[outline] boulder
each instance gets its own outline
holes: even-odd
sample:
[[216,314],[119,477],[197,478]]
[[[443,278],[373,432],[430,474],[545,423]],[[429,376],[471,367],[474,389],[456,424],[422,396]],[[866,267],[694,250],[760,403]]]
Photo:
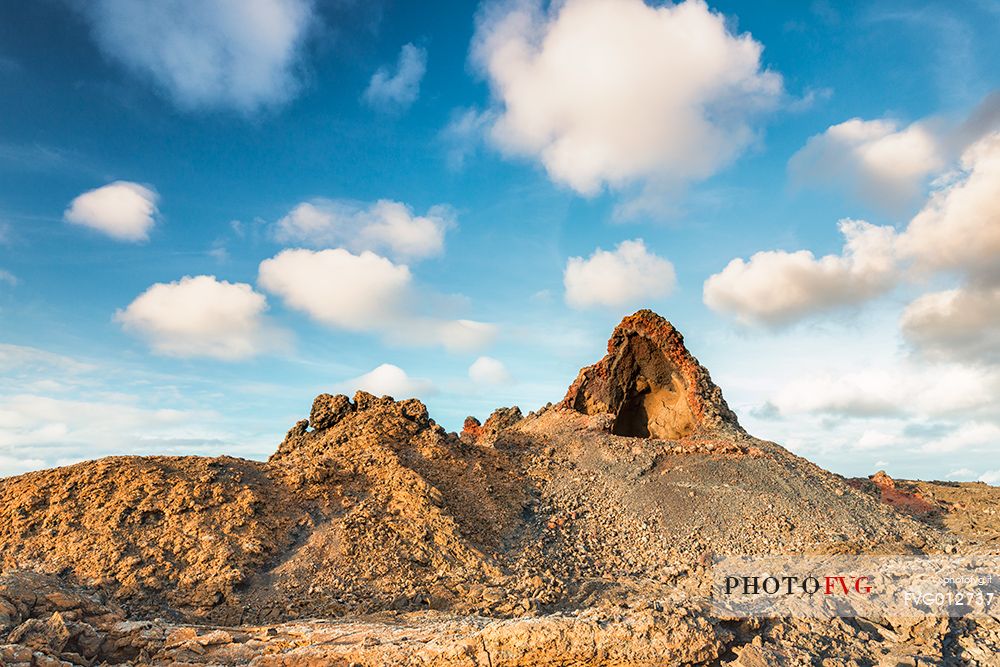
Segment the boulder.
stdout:
[[494,443],[501,431],[512,426],[523,419],[522,412],[518,406],[497,408],[482,425],[475,417],[470,416],[465,419],[461,435],[463,440],[470,442],[476,442],[486,444]]
[[342,394],[332,395],[323,393],[315,398],[312,407],[309,418],[309,424],[315,430],[321,430],[334,426],[347,414],[352,411],[354,407],[348,397]]

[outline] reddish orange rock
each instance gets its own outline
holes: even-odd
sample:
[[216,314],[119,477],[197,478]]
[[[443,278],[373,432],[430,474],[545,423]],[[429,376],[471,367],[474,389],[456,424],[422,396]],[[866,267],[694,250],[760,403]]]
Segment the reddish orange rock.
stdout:
[[878,471],[868,479],[879,488],[882,501],[900,511],[915,515],[931,513],[937,508],[918,494],[899,488],[894,479],[883,471]]
[[478,442],[482,444],[491,444],[503,430],[514,425],[523,418],[521,411],[517,406],[506,408],[498,408],[482,424],[473,416],[466,417],[461,434],[462,439],[468,442]]
[[882,490],[889,489],[895,489],[896,487],[895,481],[884,471],[880,470],[870,477],[871,481]]
[[611,413],[614,417],[612,432],[618,435],[677,439],[696,432],[728,427],[739,429],[737,418],[727,405],[720,390],[712,381],[708,372],[686,348],[681,334],[664,318],[649,310],[642,310],[623,319],[614,331],[608,343],[607,355],[594,365],[582,369],[560,405],[587,414]]
[[467,416],[464,421],[461,436],[464,440],[472,441],[473,442],[479,439],[482,432],[482,426],[479,420],[472,416]]

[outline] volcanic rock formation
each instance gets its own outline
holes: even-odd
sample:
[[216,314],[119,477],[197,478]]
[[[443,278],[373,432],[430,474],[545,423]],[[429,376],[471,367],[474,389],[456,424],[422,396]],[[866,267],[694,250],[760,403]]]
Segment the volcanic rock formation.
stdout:
[[[1000,502],[988,490],[863,480],[850,482],[743,430],[718,389],[669,322],[649,311],[639,311],[616,327],[603,360],[582,370],[561,403],[524,416],[518,408],[500,408],[482,423],[470,417],[460,437],[435,423],[422,402],[369,395],[318,395],[307,418],[295,423],[267,463],[223,457],[113,457],[0,480],[0,665],[112,664],[395,665],[498,665],[809,664],[819,654],[840,660],[828,664],[875,664],[885,656],[933,655],[940,665],[1000,646],[996,623],[880,626],[781,620],[742,623],[712,616],[705,601],[711,558],[719,554],[845,553],[935,553],[972,547]],[[929,499],[936,512],[911,516],[891,502],[903,493]],[[970,492],[985,509],[966,522],[951,519]],[[995,529],[981,544],[996,544]]]
[[617,435],[669,439],[681,438],[697,431],[707,431],[724,427],[739,428],[736,416],[728,407],[719,388],[713,383],[708,372],[686,349],[682,335],[665,319],[649,310],[642,310],[624,319],[615,329],[608,343],[607,355],[597,363],[581,370],[562,402],[561,406],[590,415],[605,413],[613,415],[612,433]]

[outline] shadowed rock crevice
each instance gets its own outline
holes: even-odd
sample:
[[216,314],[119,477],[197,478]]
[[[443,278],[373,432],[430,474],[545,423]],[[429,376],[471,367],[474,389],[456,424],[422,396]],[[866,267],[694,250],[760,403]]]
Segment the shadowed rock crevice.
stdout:
[[676,439],[692,433],[698,426],[686,399],[687,385],[678,368],[646,337],[632,336],[627,339],[613,365],[613,374],[622,378],[623,384],[613,388],[613,401],[610,406],[615,417],[611,432],[617,435],[669,439]]

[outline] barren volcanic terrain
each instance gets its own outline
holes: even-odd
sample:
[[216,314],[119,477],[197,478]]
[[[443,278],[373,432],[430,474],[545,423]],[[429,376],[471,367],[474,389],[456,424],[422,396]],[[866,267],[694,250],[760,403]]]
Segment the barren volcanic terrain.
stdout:
[[1000,642],[997,620],[909,619],[886,625],[862,619],[727,620],[713,617],[705,600],[711,558],[727,554],[933,554],[996,550],[1000,490],[985,485],[898,481],[881,474],[850,481],[744,432],[705,368],[686,350],[680,332],[649,310],[625,318],[611,336],[605,358],[581,371],[561,402],[524,416],[518,408],[500,408],[482,423],[470,416],[461,435],[444,431],[417,399],[320,395],[266,463],[225,457],[114,457],[0,480],[0,665],[191,664],[242,665],[824,665],[996,665]]

